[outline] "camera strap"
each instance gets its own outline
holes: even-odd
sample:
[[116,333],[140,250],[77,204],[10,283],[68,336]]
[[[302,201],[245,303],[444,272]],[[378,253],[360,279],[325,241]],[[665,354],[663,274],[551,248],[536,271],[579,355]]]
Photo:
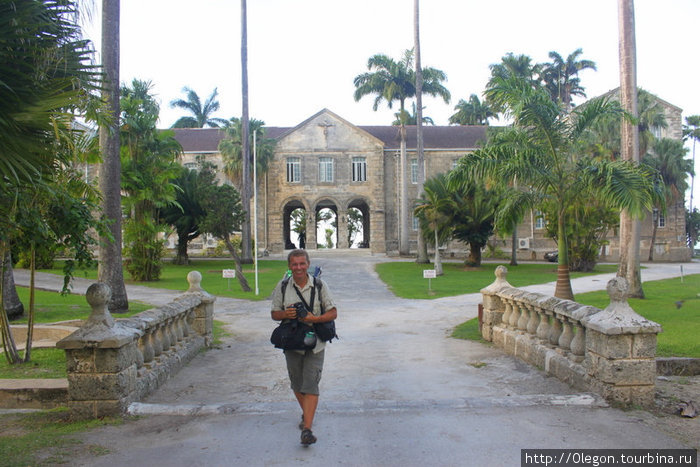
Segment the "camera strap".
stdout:
[[313,308],[315,299],[315,295],[316,287],[312,287],[310,298],[310,304],[306,301],[300,291],[296,285],[296,283],[293,283],[294,288],[298,296],[306,307],[308,311],[312,313],[313,315]]

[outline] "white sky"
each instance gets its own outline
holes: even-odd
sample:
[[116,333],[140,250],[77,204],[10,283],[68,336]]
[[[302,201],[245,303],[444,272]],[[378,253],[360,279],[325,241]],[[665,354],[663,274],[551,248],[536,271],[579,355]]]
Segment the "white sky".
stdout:
[[[413,0],[248,0],[248,59],[250,116],[264,121],[269,126],[295,126],[325,107],[357,125],[390,124],[396,111],[383,106],[376,112],[372,111],[373,97],[368,96],[355,103],[353,77],[366,71],[367,58],[380,52],[399,60],[404,50],[413,47]],[[589,98],[619,86],[617,0],[422,0],[421,5],[421,51],[423,67],[430,66],[446,71],[452,102],[424,97],[424,115],[432,118],[437,125],[445,125],[459,99],[467,99],[472,92],[481,95],[489,75],[489,65],[499,62],[505,53],[528,54],[536,62],[548,61],[548,51],[556,51],[565,57],[577,48],[583,48],[583,58],[595,61],[599,71],[583,71],[580,78]],[[225,118],[241,115],[240,0],[121,0],[121,81],[129,83],[134,78],[151,81],[161,104],[160,127],[169,127],[184,111],[170,108],[169,101],[183,97],[182,86],[190,86],[204,100],[217,86],[221,109],[215,116]],[[638,85],[683,109],[683,117],[700,113],[700,94],[696,88],[700,74],[696,51],[700,0],[639,0],[635,1]],[[99,8],[97,4],[94,24],[85,29],[99,51]],[[696,185],[695,206],[700,202],[700,189]]]

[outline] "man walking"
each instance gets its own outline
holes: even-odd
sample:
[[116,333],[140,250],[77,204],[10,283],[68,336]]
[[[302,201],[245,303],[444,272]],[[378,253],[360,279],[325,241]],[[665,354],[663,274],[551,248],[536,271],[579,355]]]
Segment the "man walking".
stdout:
[[[273,292],[271,314],[272,319],[277,321],[297,319],[312,330],[313,324],[334,321],[337,316],[337,310],[327,284],[319,278],[314,279],[308,272],[310,261],[307,250],[295,249],[288,254],[288,266],[292,274],[287,286],[283,287],[284,280],[279,283]],[[306,446],[315,443],[317,439],[312,432],[312,426],[319,399],[319,385],[323,368],[325,343],[320,339],[316,339],[316,345],[311,350],[284,350],[291,387],[302,410],[302,421],[299,426],[301,430],[301,443]],[[309,312],[304,317],[298,316],[294,303],[303,302]]]

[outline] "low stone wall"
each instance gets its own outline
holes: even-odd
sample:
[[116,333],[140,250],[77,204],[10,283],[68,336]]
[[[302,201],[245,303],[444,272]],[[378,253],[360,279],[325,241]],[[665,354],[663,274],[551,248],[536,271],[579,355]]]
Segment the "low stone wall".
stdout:
[[201,274],[195,271],[188,273],[189,290],[169,304],[140,313],[130,318],[115,320],[106,308],[112,293],[108,285],[97,282],[89,287],[86,298],[93,310],[86,323],[74,333],[59,341],[55,346],[65,350],[67,363],[69,405],[74,415],[79,418],[97,417],[124,413],[131,403],[142,399],[153,392],[197,354],[201,348],[210,346],[212,342],[214,297],[205,292],[201,287]]
[[571,301],[524,291],[513,287],[506,281],[507,269],[500,265],[496,270],[496,281],[481,291],[483,299],[482,336],[506,352],[540,368],[574,387],[599,393],[609,401],[623,405],[652,405],[654,400],[656,373],[656,336],[661,330],[661,326],[642,317],[633,311],[626,300],[627,284],[625,278],[614,278],[606,286],[612,303],[603,310]]

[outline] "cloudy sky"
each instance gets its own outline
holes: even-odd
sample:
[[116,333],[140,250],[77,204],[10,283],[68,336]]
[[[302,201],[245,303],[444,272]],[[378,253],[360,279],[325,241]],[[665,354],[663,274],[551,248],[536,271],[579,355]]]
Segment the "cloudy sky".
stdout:
[[[380,52],[399,60],[404,50],[413,47],[413,0],[248,0],[248,34],[250,115],[272,126],[295,126],[325,107],[357,125],[391,124],[395,110],[384,106],[373,112],[370,95],[355,103],[353,77],[366,71],[367,58]],[[421,5],[421,47],[423,66],[431,66],[446,71],[452,99],[449,105],[438,99],[424,98],[425,113],[439,125],[446,125],[457,101],[482,92],[489,75],[489,65],[499,62],[505,53],[528,54],[536,62],[548,61],[548,51],[556,51],[565,57],[577,48],[583,48],[583,58],[595,61],[599,70],[582,72],[581,79],[589,98],[619,86],[617,2],[613,0],[480,0],[422,0]],[[241,115],[240,28],[240,0],[121,0],[121,80],[128,83],[134,78],[151,81],[161,104],[161,127],[169,127],[183,112],[168,105],[171,100],[183,97],[182,86],[193,88],[203,100],[217,87],[222,110],[215,116],[226,118]],[[638,84],[667,101],[682,108],[684,116],[700,114],[700,94],[697,89],[700,73],[696,50],[700,0],[639,0],[635,1],[638,74]],[[99,20],[85,28],[99,48]],[[92,17],[99,18],[99,4]]]

